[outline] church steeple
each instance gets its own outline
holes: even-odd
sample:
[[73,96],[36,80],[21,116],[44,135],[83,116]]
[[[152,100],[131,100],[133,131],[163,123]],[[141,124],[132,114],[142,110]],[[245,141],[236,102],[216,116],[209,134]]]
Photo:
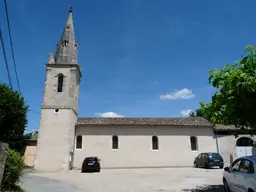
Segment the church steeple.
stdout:
[[[68,18],[54,57],[50,52],[48,56],[48,62],[46,65],[46,76],[44,85],[44,94],[41,109],[40,127],[38,137],[36,157],[34,166],[37,171],[47,172],[58,171],[66,171],[70,170],[72,164],[74,151],[75,128],[77,122],[78,104],[81,76],[82,78],[80,67],[77,62],[77,45],[75,42],[75,38],[72,14],[72,8],[70,8]],[[60,139],[56,139],[56,135],[60,136]],[[45,157],[50,156],[50,160]]]
[[73,21],[72,12],[72,7],[70,7],[69,12],[68,18],[66,24],[59,42],[57,45],[57,47],[55,55],[55,63],[58,64],[77,64],[77,44],[75,41],[75,37]]

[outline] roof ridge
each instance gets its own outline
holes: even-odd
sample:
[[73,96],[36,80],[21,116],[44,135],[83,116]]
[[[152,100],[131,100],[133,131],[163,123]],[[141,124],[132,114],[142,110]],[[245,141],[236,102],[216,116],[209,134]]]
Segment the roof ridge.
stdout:
[[123,118],[130,119],[175,119],[173,118],[180,119],[197,119],[199,118],[206,119],[202,117],[93,117],[87,116],[89,117],[77,117],[81,119],[83,118],[84,119],[99,119],[103,118],[101,119],[116,118],[120,118],[125,119]]
[[200,117],[158,117],[154,118],[144,117],[135,118],[129,117],[79,117],[77,121],[77,124],[97,125],[173,125],[178,126],[176,125],[183,126],[213,126],[211,123],[204,118]]

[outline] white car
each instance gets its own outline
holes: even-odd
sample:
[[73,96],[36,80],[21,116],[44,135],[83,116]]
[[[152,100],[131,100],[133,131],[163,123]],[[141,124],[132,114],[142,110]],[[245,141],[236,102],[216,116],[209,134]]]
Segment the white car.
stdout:
[[223,184],[226,192],[230,191],[233,192],[256,192],[256,156],[248,156],[246,157],[242,157],[235,160],[230,166],[231,167],[226,167],[224,168],[223,177]]

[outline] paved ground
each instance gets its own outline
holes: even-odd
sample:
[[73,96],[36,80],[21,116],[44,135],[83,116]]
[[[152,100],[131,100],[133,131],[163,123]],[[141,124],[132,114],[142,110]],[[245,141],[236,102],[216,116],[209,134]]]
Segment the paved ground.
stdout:
[[221,177],[223,170],[217,169],[184,168],[163,168],[159,169],[153,168],[151,169],[107,169],[103,170],[99,173],[80,173],[80,171],[72,171],[65,173],[26,173],[23,178],[22,186],[25,192],[166,192],[183,191],[206,192],[219,192],[223,190],[221,185],[222,181]]

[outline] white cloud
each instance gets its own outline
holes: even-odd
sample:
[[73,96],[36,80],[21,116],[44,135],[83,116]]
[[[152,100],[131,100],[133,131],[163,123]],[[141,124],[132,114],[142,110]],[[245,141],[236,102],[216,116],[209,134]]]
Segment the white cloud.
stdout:
[[190,99],[196,97],[194,96],[196,95],[191,92],[193,91],[186,88],[179,90],[175,90],[172,92],[167,94],[161,95],[160,94],[160,99],[163,100],[171,100],[186,99]]
[[183,110],[180,112],[183,117],[189,117],[189,114],[194,110],[190,109],[186,109],[188,110]]
[[124,117],[124,116],[114,112],[105,112],[103,113],[95,113],[96,116],[103,117]]

